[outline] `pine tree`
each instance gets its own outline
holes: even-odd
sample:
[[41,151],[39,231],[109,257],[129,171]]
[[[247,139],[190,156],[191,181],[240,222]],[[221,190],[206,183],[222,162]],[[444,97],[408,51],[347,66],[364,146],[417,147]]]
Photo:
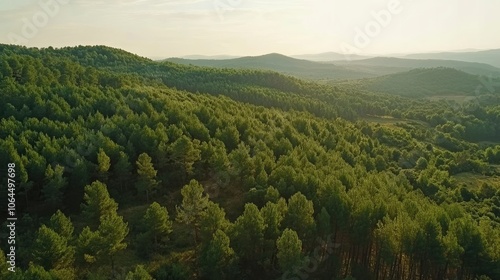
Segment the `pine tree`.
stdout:
[[21,83],[26,84],[31,84],[36,82],[37,74],[35,68],[31,65],[27,64],[29,65],[24,65],[21,72]]
[[154,279],[147,271],[144,267],[143,265],[137,265],[134,271],[131,271],[127,273],[125,280],[152,280]]
[[91,224],[95,224],[102,216],[106,216],[114,214],[118,210],[118,205],[109,195],[106,184],[96,181],[91,184],[85,187],[84,202],[81,206],[82,210],[82,214],[87,220]]
[[0,78],[5,78],[3,79],[12,78],[13,74],[13,72],[12,68],[11,68],[6,60],[2,58],[1,60],[0,58]]
[[54,231],[61,236],[67,239],[68,241],[72,239],[73,235],[74,227],[70,219],[63,214],[60,210],[57,210],[57,212],[51,216],[49,226]]
[[119,216],[115,213],[114,214],[101,216],[101,219],[99,227],[97,231],[99,238],[99,255],[110,258],[112,271],[114,271],[114,256],[117,252],[122,250],[127,247],[127,243],[124,242],[125,237],[127,236],[129,231],[128,224],[123,221],[123,217]]
[[302,259],[302,243],[295,231],[287,228],[283,232],[281,236],[277,239],[276,244],[278,252],[277,255],[278,261],[283,272],[291,271],[299,267],[301,263]]
[[230,239],[222,230],[218,229],[213,235],[211,240],[208,245],[204,247],[201,253],[200,260],[200,264],[204,273],[208,279],[230,279],[230,275],[226,272],[231,272],[235,259],[235,254],[234,250],[230,246]]
[[223,208],[222,208],[217,204],[209,200],[207,208],[202,214],[200,222],[200,235],[202,240],[206,241],[211,239],[213,235],[217,230],[221,230],[225,232],[229,226],[229,222],[226,218],[226,214]]
[[132,168],[129,159],[128,155],[122,151],[120,151],[119,156],[119,158],[113,169],[114,175],[116,178],[116,182],[118,185],[120,190],[124,190],[126,185],[128,184],[131,179],[131,170]]
[[156,180],[157,171],[154,168],[151,157],[147,153],[143,153],[139,155],[139,156],[136,162],[137,166],[137,172],[139,176],[136,186],[139,193],[145,193],[146,197],[146,201],[149,202],[149,195],[156,192],[156,191],[160,182]]
[[169,217],[167,209],[156,202],[153,202],[147,209],[143,219],[145,227],[148,229],[149,235],[153,236],[155,246],[159,245],[158,244],[158,240],[166,239],[167,235],[172,232],[172,223],[169,219]]
[[200,159],[201,152],[199,148],[199,140],[191,141],[187,136],[183,135],[174,142],[172,144],[169,148],[169,151],[171,155],[171,158],[176,165],[176,166],[180,168],[183,181],[184,183],[187,176],[193,175],[193,167],[194,163]]
[[279,208],[279,204],[268,201],[265,206],[261,208],[260,212],[264,220],[265,226],[264,237],[269,240],[270,240],[274,243],[278,237],[280,233],[281,224],[284,218],[284,214]]
[[215,135],[216,138],[220,140],[224,143],[226,148],[229,152],[235,149],[239,143],[239,139],[240,137],[239,133],[237,129],[234,125],[228,125],[221,129],[217,128]]
[[266,190],[265,199],[266,201],[277,202],[280,197],[280,195],[279,191],[275,188],[271,186],[269,186]]
[[97,176],[100,181],[106,182],[108,178],[108,174],[107,173],[111,165],[110,160],[110,159],[106,154],[102,148],[100,148],[97,157],[97,164],[98,162],[97,169]]
[[42,192],[46,202],[50,204],[52,207],[56,208],[60,206],[62,202],[63,196],[63,190],[67,184],[67,180],[63,176],[64,171],[64,167],[60,166],[61,165],[56,165],[54,169],[49,165],[48,165],[45,173],[46,183],[42,188]]
[[76,242],[77,259],[80,264],[89,264],[94,263],[98,260],[99,244],[100,239],[97,231],[92,231],[89,226],[85,226],[79,235]]
[[114,255],[127,247],[127,243],[123,242],[129,231],[128,224],[124,222],[122,217],[117,214],[117,209],[118,205],[111,199],[107,196],[107,190],[104,195],[105,185],[103,184],[94,182],[87,190],[94,195],[88,196],[86,192],[86,197],[93,198],[88,200],[87,205],[83,205],[87,217],[94,217],[100,213],[98,230],[92,231],[87,225],[81,232],[77,239],[77,255],[81,263],[94,263],[108,258],[110,259],[112,271],[114,272]]
[[197,181],[193,179],[190,183],[184,186],[181,190],[182,197],[183,197],[181,206],[176,206],[177,214],[176,220],[181,223],[189,225],[193,227],[195,244],[197,244],[198,240],[199,224],[203,214],[209,205],[209,199],[207,195],[204,195],[204,189]]
[[302,239],[311,234],[314,228],[315,224],[313,214],[314,214],[314,210],[312,201],[308,200],[304,195],[299,192],[290,197],[288,201],[288,210],[284,222],[285,226],[296,231]]
[[56,269],[68,267],[72,265],[74,258],[74,248],[68,245],[68,240],[58,234],[53,230],[43,225],[42,225],[38,231],[33,250],[33,256],[36,261],[46,269],[50,269],[54,268]]
[[234,242],[234,247],[238,256],[251,263],[254,263],[260,256],[263,246],[263,237],[265,226],[262,216],[256,205],[252,203],[246,203],[243,214],[237,218],[232,229],[232,239]]
[[[282,211],[285,209],[280,209],[282,205],[268,201],[265,206],[260,209],[261,214],[265,224],[264,235],[264,250],[265,256],[270,262],[272,264],[274,263],[276,255],[276,245],[275,247],[276,239],[281,235],[281,225],[286,211]],[[281,202],[286,208],[286,203],[282,197]]]

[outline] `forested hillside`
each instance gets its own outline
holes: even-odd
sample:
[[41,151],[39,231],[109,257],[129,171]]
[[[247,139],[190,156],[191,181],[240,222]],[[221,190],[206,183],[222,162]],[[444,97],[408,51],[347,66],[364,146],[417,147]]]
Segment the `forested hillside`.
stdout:
[[[0,45],[0,164],[3,175],[14,166],[16,176],[15,195],[17,206],[16,273],[7,270],[7,233],[3,229],[0,256],[0,279],[472,279],[500,279],[500,98],[494,94],[480,95],[472,102],[461,105],[376,94],[350,84],[330,86],[304,81],[270,71],[208,68],[153,61],[116,49],[101,46],[39,49]],[[1,179],[0,200],[8,201],[7,180]]]
[[[436,68],[420,68],[411,70],[369,79],[363,79],[352,83],[359,83],[362,89],[368,90],[374,92],[386,93],[410,97],[429,97],[452,96],[475,96],[481,94],[481,92],[500,93],[500,80],[497,76],[493,77],[489,77],[473,75],[453,68],[438,67]],[[331,84],[339,84],[336,82],[331,82]],[[350,82],[341,82],[344,84]]]

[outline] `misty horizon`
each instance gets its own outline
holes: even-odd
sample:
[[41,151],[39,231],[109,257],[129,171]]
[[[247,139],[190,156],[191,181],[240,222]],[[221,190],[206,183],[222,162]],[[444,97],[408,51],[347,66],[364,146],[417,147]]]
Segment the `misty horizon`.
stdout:
[[500,23],[495,11],[500,10],[500,3],[484,0],[473,2],[448,0],[437,3],[429,1],[389,0],[365,1],[355,3],[323,0],[303,1],[198,0],[184,1],[132,0],[122,1],[56,0],[39,1],[35,0],[9,1],[0,4],[0,43],[21,45],[29,47],[59,47],[83,45],[104,45],[122,49],[153,59],[196,55],[211,56],[256,56],[271,53],[278,53],[290,56],[331,52],[366,56],[397,55],[444,52],[460,52],[466,50],[487,50],[500,48],[500,37],[493,35]]

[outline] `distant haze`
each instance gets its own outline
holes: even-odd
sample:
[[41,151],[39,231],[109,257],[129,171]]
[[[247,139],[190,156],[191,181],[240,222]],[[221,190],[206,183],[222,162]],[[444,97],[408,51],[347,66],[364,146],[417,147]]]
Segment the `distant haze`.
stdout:
[[343,53],[348,52],[363,56],[375,54],[413,53],[476,49],[480,50],[500,48],[500,36],[498,36],[500,1],[488,0],[418,0],[366,0],[350,1],[328,0],[130,0],[1,0],[0,5],[0,43],[14,43],[29,46],[43,47],[52,46],[56,47],[80,45],[107,45],[124,49],[151,58],[183,57],[188,55],[225,56],[258,55],[275,52],[290,55],[313,54],[331,52]]

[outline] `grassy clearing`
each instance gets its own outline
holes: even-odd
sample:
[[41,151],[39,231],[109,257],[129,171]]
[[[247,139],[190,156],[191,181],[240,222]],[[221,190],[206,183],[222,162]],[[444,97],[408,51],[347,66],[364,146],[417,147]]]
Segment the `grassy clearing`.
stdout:
[[398,124],[423,125],[421,126],[429,127],[429,124],[425,122],[418,120],[409,119],[395,118],[391,116],[383,116],[368,115],[361,117],[361,119],[367,122],[372,123],[377,123],[383,125],[391,126],[395,126]]
[[[452,176],[453,179],[457,181],[457,183],[462,183],[464,184],[472,190],[477,190],[483,183],[487,183],[488,185],[500,187],[500,177],[496,176],[487,176],[480,174],[469,172],[463,172],[465,173],[460,173]],[[499,170],[500,172],[500,166],[496,166],[498,172]]]

